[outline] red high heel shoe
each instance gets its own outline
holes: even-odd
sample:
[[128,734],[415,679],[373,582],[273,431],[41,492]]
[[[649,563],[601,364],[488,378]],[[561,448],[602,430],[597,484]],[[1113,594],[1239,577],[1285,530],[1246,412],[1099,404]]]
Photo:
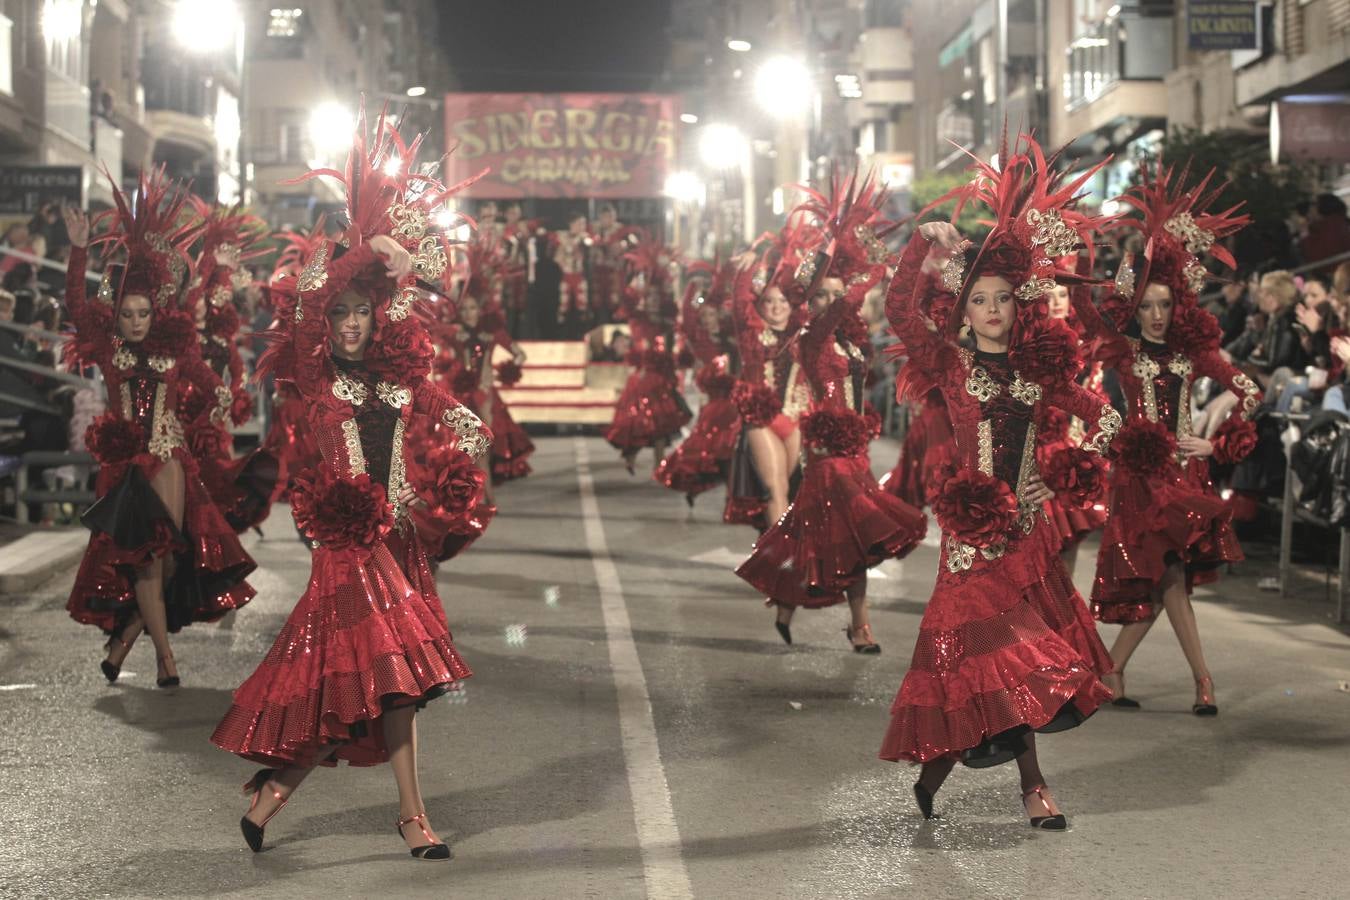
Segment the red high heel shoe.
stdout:
[[429,844],[409,849],[411,856],[417,859],[428,860],[449,860],[452,854],[448,845],[433,840],[431,834],[425,823],[426,819],[426,813],[420,813],[410,817],[397,819],[396,826],[399,836],[403,837],[403,826],[410,823],[417,822]]
[[[247,844],[254,853],[262,851],[265,825],[288,803],[289,796],[284,796],[273,786],[270,790],[273,797],[281,802],[260,824],[253,823],[246,814],[240,821],[240,829]],[[252,779],[244,784],[242,794],[253,794],[248,812],[250,813],[255,809],[263,790],[277,770],[263,769],[257,772]]]
[[[881,647],[873,638],[869,624],[862,626],[855,631],[851,626],[844,628],[847,637],[855,653],[874,655],[881,653]],[[855,636],[862,638],[861,644],[854,640]]]

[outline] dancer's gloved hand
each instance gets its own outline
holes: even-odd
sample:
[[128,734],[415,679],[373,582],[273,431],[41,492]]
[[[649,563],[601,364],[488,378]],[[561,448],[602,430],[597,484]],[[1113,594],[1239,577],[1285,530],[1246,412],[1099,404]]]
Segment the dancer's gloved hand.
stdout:
[[1040,476],[1034,476],[1027,481],[1024,488],[1024,498],[1027,503],[1034,505],[1039,505],[1048,501],[1054,497],[1055,493],[1041,480]]
[[1178,446],[1183,456],[1190,458],[1209,457],[1214,453],[1214,446],[1211,441],[1194,435],[1189,435],[1178,440]]
[[396,280],[400,280],[408,275],[412,269],[412,261],[410,253],[396,241],[387,235],[377,235],[370,239],[371,248],[377,253],[384,258],[387,271],[390,277]]
[[87,215],[81,210],[72,206],[63,206],[62,214],[70,241],[73,246],[81,248],[87,246],[89,233],[89,221]]

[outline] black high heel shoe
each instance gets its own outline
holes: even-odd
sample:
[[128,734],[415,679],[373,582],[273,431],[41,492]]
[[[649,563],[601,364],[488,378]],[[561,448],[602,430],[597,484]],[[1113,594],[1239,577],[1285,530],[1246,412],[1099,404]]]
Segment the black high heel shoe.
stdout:
[[[105,678],[110,684],[115,683],[120,675],[121,664],[113,664],[106,659],[100,662],[100,668]],[[125,640],[122,636],[125,632],[125,628],[111,635],[105,645],[105,650],[110,653],[114,643],[119,644],[129,653],[134,640],[130,641]],[[122,660],[125,661],[125,653]]]
[[[240,828],[246,843],[254,853],[262,851],[265,825],[288,803],[289,796],[284,796],[272,787],[272,796],[281,802],[264,820],[261,824],[257,824],[248,819],[247,814],[240,819]],[[277,770],[271,769],[263,769],[258,771],[250,781],[244,784],[242,794],[253,794],[249,809],[251,813],[259,801],[262,792]]]
[[925,820],[930,820],[934,818],[934,796],[923,786],[921,782],[916,781],[913,786],[913,790],[918,807]]
[[1125,695],[1123,671],[1119,671],[1112,674],[1119,678],[1121,687],[1119,693],[1114,696],[1109,704],[1115,708],[1131,710],[1140,710],[1141,704],[1137,701]]
[[1194,715],[1208,717],[1217,716],[1218,708],[1215,701],[1212,677],[1207,676],[1196,680],[1197,696],[1195,704],[1193,704],[1192,711]]
[[[1031,827],[1042,830],[1063,831],[1067,829],[1067,818],[1061,813],[1053,812],[1049,816],[1032,816],[1028,818]],[[1022,793],[1022,797],[1025,808],[1027,798],[1035,794],[1047,811],[1053,811],[1054,807],[1050,805],[1052,801],[1046,799],[1045,792],[1049,789],[1044,785],[1040,785]]]
[[[875,642],[870,629],[870,625],[865,625],[854,631],[851,626],[844,628],[846,636],[855,653],[876,655],[881,653],[881,646]],[[854,641],[855,634],[863,639],[863,643],[858,643]]]
[[179,676],[175,674],[171,676],[167,674],[167,667],[166,663],[174,661],[173,655],[162,657],[157,656],[157,666],[163,669],[166,674],[162,677],[157,677],[156,683],[159,688],[172,688],[179,687],[181,683]]
[[423,860],[449,860],[452,855],[450,849],[446,844],[432,841],[431,833],[425,825],[426,813],[420,813],[411,817],[397,819],[396,828],[400,836],[403,837],[403,826],[410,823],[417,822],[429,844],[409,849],[412,857]]

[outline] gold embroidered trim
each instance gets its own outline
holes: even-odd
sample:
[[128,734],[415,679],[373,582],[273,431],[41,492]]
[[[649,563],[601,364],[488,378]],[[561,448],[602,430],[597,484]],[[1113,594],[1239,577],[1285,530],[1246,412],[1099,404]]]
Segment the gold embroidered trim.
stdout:
[[148,451],[162,460],[168,460],[174,448],[185,446],[185,439],[182,427],[172,409],[167,409],[165,401],[167,385],[161,382],[157,385],[156,390],[151,429],[151,437],[148,443]]
[[136,357],[134,353],[124,346],[119,345],[112,358],[112,362],[115,367],[121,370],[127,370],[133,368],[136,363]]
[[1104,404],[1102,408],[1097,422],[1098,432],[1089,440],[1082,445],[1084,449],[1100,454],[1104,453],[1124,423],[1121,414],[1109,404]]
[[366,473],[366,463],[360,437],[359,427],[356,419],[347,419],[342,422],[341,426],[344,436],[344,441],[347,451],[349,472],[352,477]]
[[775,347],[778,342],[778,337],[772,328],[766,325],[764,329],[758,334],[760,345],[768,348]]
[[1037,383],[1023,381],[1020,375],[1014,372],[1014,380],[1009,389],[1010,396],[1026,405],[1031,406],[1042,400],[1043,388]]
[[381,381],[376,386],[376,394],[379,399],[395,409],[400,409],[412,403],[413,399],[412,391],[408,388]]
[[794,280],[799,287],[808,287],[814,278],[817,267],[817,253],[813,250],[808,253],[798,266],[794,275]]
[[429,235],[421,239],[417,251],[412,257],[412,267],[414,272],[425,281],[434,282],[441,277],[448,265],[447,255],[441,246],[438,238],[434,235]]
[[1046,255],[1053,258],[1067,255],[1076,249],[1080,241],[1079,235],[1071,227],[1064,223],[1058,210],[1052,209],[1043,212],[1032,208],[1026,215],[1026,221],[1033,227],[1032,246],[1043,246]]
[[480,432],[482,421],[466,407],[462,405],[443,411],[442,420],[456,435],[458,448],[475,459],[482,457],[490,447],[489,440]]
[[959,293],[964,283],[966,261],[963,253],[954,253],[941,265],[941,278],[944,288],[951,293]]
[[1018,497],[1019,508],[1019,523],[1023,534],[1029,534],[1034,524],[1038,507],[1026,501],[1024,497],[1027,485],[1037,473],[1036,456],[1037,424],[1033,421],[1028,423],[1014,494]]
[[340,400],[359,406],[363,404],[367,398],[368,392],[365,385],[343,373],[339,373],[334,382],[332,388],[333,395]]
[[215,388],[216,405],[210,416],[210,420],[217,424],[222,424],[228,419],[232,404],[233,396],[229,388],[222,385]]
[[212,294],[210,298],[211,305],[219,309],[232,301],[233,290],[230,286],[222,285],[217,288]]
[[123,382],[120,387],[120,395],[123,414],[123,418],[127,420],[133,419],[133,411],[131,391],[129,383]]
[[1198,226],[1189,212],[1182,212],[1168,220],[1164,226],[1165,230],[1184,242],[1187,252],[1198,255],[1207,252],[1212,246],[1215,240],[1215,234]]
[[986,419],[979,422],[977,429],[978,443],[978,469],[987,476],[993,476],[994,472],[992,429],[992,420]]
[[171,357],[151,356],[147,359],[148,366],[155,372],[162,374],[174,368],[175,364],[175,360]]
[[1197,294],[1204,289],[1208,276],[1208,270],[1197,260],[1191,260],[1184,269],[1183,273],[1190,291]]
[[796,420],[808,409],[811,403],[810,389],[802,375],[800,364],[794,361],[789,370],[782,413],[792,419]]
[[426,233],[428,225],[428,219],[426,211],[419,206],[397,203],[389,208],[389,218],[393,226],[391,237],[401,242],[420,242]]
[[974,397],[981,403],[987,403],[1001,392],[1001,387],[982,366],[973,366],[965,383],[965,389],[968,394]]
[[99,301],[109,306],[113,306],[114,296],[114,289],[111,278],[111,272],[105,271],[102,276],[96,296]]
[[876,237],[872,228],[866,225],[858,225],[854,231],[854,235],[865,248],[868,263],[875,265],[886,261],[888,254],[887,246]]
[[1158,418],[1156,392],[1154,380],[1161,372],[1161,368],[1157,362],[1143,353],[1136,347],[1136,357],[1131,370],[1134,375],[1141,380],[1141,393],[1145,414],[1149,421],[1156,422]]
[[405,485],[406,475],[404,452],[404,442],[405,422],[401,417],[395,425],[392,441],[391,461],[387,489],[387,496],[393,507],[395,518],[400,520],[406,517],[408,513],[406,504],[398,498]]
[[1126,261],[1122,261],[1115,278],[1115,292],[1118,296],[1128,299],[1133,299],[1136,283],[1136,274],[1133,268]]
[[[330,251],[330,245],[325,240],[316,250],[301,272],[297,280],[297,290],[304,293],[316,291],[324,286],[328,277],[327,267]],[[296,312],[298,321],[300,321],[300,306],[297,302]]]
[[1024,303],[1029,303],[1038,299],[1053,290],[1057,283],[1054,279],[1046,278],[1038,278],[1024,283],[1017,288],[1015,296]]
[[1242,392],[1241,415],[1244,420],[1250,420],[1260,404],[1260,392],[1258,387],[1249,376],[1243,373],[1239,373],[1233,377],[1233,384]]
[[396,322],[404,320],[411,311],[414,303],[419,299],[419,292],[412,286],[405,286],[398,291],[390,302],[387,311],[387,315],[390,320]]
[[975,555],[975,548],[960,542],[954,536],[948,535],[945,542],[945,547],[947,556],[946,563],[948,570],[953,574],[968,570],[972,567]]

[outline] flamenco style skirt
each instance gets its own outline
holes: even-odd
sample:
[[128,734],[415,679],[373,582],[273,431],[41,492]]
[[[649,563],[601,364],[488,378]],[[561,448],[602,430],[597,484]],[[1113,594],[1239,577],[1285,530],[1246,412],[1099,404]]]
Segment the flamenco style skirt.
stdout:
[[245,604],[256,594],[245,579],[257,567],[207,494],[191,458],[175,455],[184,466],[184,508],[182,529],[178,528],[150,483],[162,462],[145,453],[127,465],[106,467],[99,472],[99,498],[81,518],[92,533],[66,607],[76,621],[97,626],[109,634],[118,629],[136,612],[135,582],[138,570],[172,553],[174,568],[164,591],[168,629],[173,633],[194,622],[213,621]]
[[261,446],[277,460],[279,471],[279,481],[275,499],[289,501],[289,474],[308,470],[317,466],[320,456],[312,429],[307,420],[307,405],[296,390],[288,385],[278,385],[277,396],[283,400],[275,405],[266,438]]
[[376,765],[389,759],[381,720],[387,710],[427,703],[472,674],[453,645],[433,577],[417,542],[393,533],[364,556],[354,551],[314,550],[310,582],[263,661],[234,694],[233,703],[213,733],[211,742],[232,753],[265,765],[336,765],[340,759],[357,766]]
[[[1085,509],[1057,495],[1045,504],[1045,509],[1054,530],[1059,536],[1062,551],[1081,543],[1087,535],[1104,527],[1109,517],[1106,504],[1102,499]],[[1041,473],[1047,471],[1051,457],[1062,449],[1074,446],[1066,440],[1045,443],[1036,449]]]
[[766,514],[768,493],[755,471],[749,445],[749,429],[743,426],[740,430],[730,461],[723,515],[723,523],[735,525],[749,525],[762,533],[767,527]]
[[736,405],[728,396],[710,398],[702,407],[689,436],[660,463],[653,478],[672,490],[692,496],[710,489],[725,481],[740,435],[740,416]]
[[1151,595],[1169,565],[1179,562],[1184,566],[1188,593],[1195,585],[1216,582],[1220,566],[1245,558],[1231,526],[1232,509],[1213,492],[1205,459],[1192,459],[1188,465],[1160,478],[1140,476],[1118,467],[1112,472],[1110,516],[1103,533],[1092,594],[1092,613],[1102,622],[1124,624],[1149,620],[1155,615]]
[[491,411],[490,426],[493,433],[491,476],[494,485],[526,476],[532,471],[527,459],[536,449],[525,430],[511,416],[508,407],[494,388],[491,393]]
[[884,492],[872,476],[866,454],[855,456],[815,456],[806,463],[800,489],[784,516],[760,537],[751,554],[737,570],[737,574],[778,605],[817,608],[845,602],[844,591],[869,568],[886,559],[904,556],[924,538],[927,522],[921,511]]
[[1058,557],[1058,535],[1040,515],[1031,533],[1014,542],[998,560],[984,560],[977,551],[971,569],[952,573],[945,549],[938,579],[924,615],[910,667],[891,708],[891,721],[879,753],[880,759],[924,763],[949,755],[976,767],[1010,761],[1020,752],[1022,735],[1030,731],[1056,732],[1078,725],[1112,695],[1099,679],[1113,668],[1084,603],[1071,584]]
[[926,502],[925,491],[926,475],[952,447],[953,433],[945,403],[927,401],[911,422],[904,439],[896,466],[882,481],[886,491],[917,508],[923,508]]
[[611,445],[623,452],[633,452],[668,439],[679,432],[692,418],[679,396],[673,379],[659,373],[641,369],[630,375],[616,405],[614,418],[604,436]]

